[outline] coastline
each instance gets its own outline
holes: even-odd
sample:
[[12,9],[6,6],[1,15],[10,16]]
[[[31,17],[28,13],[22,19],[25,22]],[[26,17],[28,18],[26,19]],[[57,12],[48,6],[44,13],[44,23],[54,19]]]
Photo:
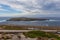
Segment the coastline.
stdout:
[[0,25],[0,30],[60,30],[60,26],[35,26],[23,25]]

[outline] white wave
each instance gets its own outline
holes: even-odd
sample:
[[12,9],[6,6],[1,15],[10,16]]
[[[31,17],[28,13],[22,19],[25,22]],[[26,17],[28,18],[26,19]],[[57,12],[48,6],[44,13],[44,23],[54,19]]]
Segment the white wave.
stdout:
[[39,22],[37,21],[29,21],[32,22]]
[[51,21],[60,21],[60,20],[48,20]]
[[5,22],[7,20],[1,20],[0,22]]

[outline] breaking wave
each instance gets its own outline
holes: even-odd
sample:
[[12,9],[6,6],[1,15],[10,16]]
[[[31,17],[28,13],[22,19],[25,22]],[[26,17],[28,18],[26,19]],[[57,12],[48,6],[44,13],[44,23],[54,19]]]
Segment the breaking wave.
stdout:
[[0,20],[0,22],[5,22],[7,20]]

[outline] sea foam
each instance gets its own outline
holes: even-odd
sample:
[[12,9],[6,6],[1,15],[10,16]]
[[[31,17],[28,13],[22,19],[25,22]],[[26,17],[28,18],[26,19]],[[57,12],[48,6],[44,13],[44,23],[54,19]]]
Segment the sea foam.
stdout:
[[0,22],[5,22],[7,20],[0,20]]

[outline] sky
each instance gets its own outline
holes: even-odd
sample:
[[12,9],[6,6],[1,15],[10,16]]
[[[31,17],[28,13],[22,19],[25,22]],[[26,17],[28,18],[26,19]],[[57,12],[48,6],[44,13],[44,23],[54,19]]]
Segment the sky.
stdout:
[[0,17],[60,17],[60,0],[0,0]]

